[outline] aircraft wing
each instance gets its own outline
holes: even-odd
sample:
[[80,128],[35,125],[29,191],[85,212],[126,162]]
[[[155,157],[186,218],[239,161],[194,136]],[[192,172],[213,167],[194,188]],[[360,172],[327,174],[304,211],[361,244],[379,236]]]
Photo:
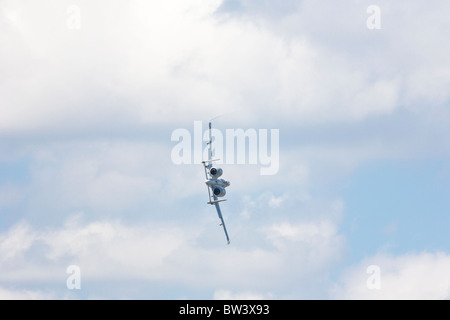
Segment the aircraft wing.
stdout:
[[[230,244],[230,242],[226,227],[224,221],[219,204],[219,202],[216,202],[213,204],[215,205],[218,215],[221,221],[221,226],[222,224],[227,240],[228,244]],[[217,199],[216,195],[215,197],[214,195],[214,200],[216,201]]]

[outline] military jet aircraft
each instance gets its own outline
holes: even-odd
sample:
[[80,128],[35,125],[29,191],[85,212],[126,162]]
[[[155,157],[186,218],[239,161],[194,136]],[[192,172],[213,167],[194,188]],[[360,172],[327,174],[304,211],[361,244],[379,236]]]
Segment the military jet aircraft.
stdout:
[[208,148],[208,160],[201,161],[204,165],[206,181],[205,182],[207,186],[209,198],[208,204],[215,206],[220,220],[221,220],[221,226],[223,227],[228,244],[230,244],[229,238],[221,210],[219,204],[221,202],[226,201],[226,199],[218,199],[226,196],[226,189],[230,184],[230,182],[223,179],[218,179],[223,175],[223,170],[213,165],[214,162],[221,159],[212,159],[212,141],[211,126],[211,122],[209,122],[209,141],[207,142]]

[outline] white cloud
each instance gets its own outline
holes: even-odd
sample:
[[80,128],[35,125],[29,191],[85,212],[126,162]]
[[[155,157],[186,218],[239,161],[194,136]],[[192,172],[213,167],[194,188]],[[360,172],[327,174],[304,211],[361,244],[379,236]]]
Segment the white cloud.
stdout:
[[103,222],[94,222],[87,224],[70,223],[61,229],[41,235],[48,247],[47,256],[51,261],[72,261],[80,266],[84,277],[88,279],[104,279],[124,278],[158,279],[164,271],[164,260],[171,255],[173,251],[179,248],[183,241],[188,241],[189,236],[179,228],[170,226],[159,226],[155,224],[151,224],[139,227],[128,227],[117,221],[115,222],[107,221]]
[[177,194],[178,187],[176,173],[179,169],[170,162],[170,150],[155,143],[144,143],[133,141],[112,141],[100,139],[58,143],[47,145],[36,144],[30,151],[31,160],[30,169],[31,180],[24,192],[29,193],[28,201],[35,206],[43,206],[52,211],[56,209],[69,210],[87,208],[99,211],[117,212],[126,208],[131,209],[150,199],[161,199],[176,195],[183,197],[199,189],[193,188],[187,189],[187,194]]
[[[14,283],[14,289],[0,288],[0,296],[4,299],[32,299],[77,298],[70,290],[54,289],[59,282],[63,288],[67,275],[65,271],[68,265],[75,264],[80,266],[83,284],[91,289],[88,296],[102,296],[95,289],[95,283],[107,283],[112,288],[107,297],[113,298],[121,295],[114,283],[125,289],[130,282],[142,295],[149,284],[162,282],[182,287],[211,289],[214,299],[250,299],[307,298],[318,294],[323,298],[328,289],[332,298],[343,299],[450,299],[449,255],[444,252],[394,255],[380,254],[368,258],[343,272],[335,285],[324,276],[342,255],[344,242],[330,222],[289,224],[275,225],[266,229],[266,236],[279,250],[260,247],[245,249],[239,246],[219,248],[206,248],[197,242],[199,238],[204,236],[204,226],[191,226],[183,229],[166,224],[149,223],[138,226],[128,226],[118,221],[113,222],[101,221],[83,223],[83,216],[75,216],[59,229],[35,230],[22,223],[1,235],[2,266],[1,283]],[[379,266],[379,289],[368,286],[368,282],[373,275],[368,266]],[[52,290],[27,288],[27,283],[42,283],[53,284]],[[136,278],[144,285],[136,287]],[[38,249],[42,256],[31,252]]]
[[212,297],[216,300],[258,300],[271,299],[272,297],[271,293],[267,294],[263,294],[254,292],[240,292],[234,293],[228,290],[218,290],[214,292],[214,297]]
[[[83,286],[90,286],[90,295],[102,295],[94,290],[94,283],[118,283],[122,287],[139,280],[143,285],[136,288],[143,295],[149,283],[162,283],[188,288],[209,288],[216,298],[227,296],[240,297],[255,297],[256,292],[265,292],[263,296],[269,298],[291,294],[309,296],[305,287],[297,288],[295,284],[320,274],[328,269],[329,262],[337,260],[343,247],[343,239],[331,226],[332,222],[314,226],[314,222],[306,224],[284,222],[283,227],[300,231],[311,230],[306,234],[290,236],[283,233],[276,234],[277,226],[245,231],[247,239],[254,239],[247,244],[239,233],[249,226],[248,219],[245,226],[236,219],[226,221],[233,225],[233,245],[223,247],[207,243],[224,238],[220,228],[213,228],[209,220],[192,221],[181,225],[175,221],[165,223],[145,220],[137,224],[126,224],[122,221],[109,219],[89,221],[85,214],[78,214],[68,219],[63,226],[38,228],[27,227],[26,232],[11,232],[23,229],[22,225],[16,226],[1,236],[3,240],[0,247],[7,254],[8,264],[3,265],[0,283],[14,283],[26,291],[29,283],[63,284],[67,275],[65,271],[68,265],[78,265],[81,270]],[[66,290],[57,289],[55,294],[59,297],[65,297]],[[110,298],[120,295],[118,291],[107,293]]]
[[[401,254],[396,256],[384,254],[380,254],[367,258],[356,266],[347,270],[342,276],[339,283],[333,290],[332,297],[339,299],[445,299],[450,299],[450,275],[448,271],[450,268],[450,255],[444,252],[423,252],[421,253],[413,253]],[[371,281],[370,277],[374,276],[372,271],[366,269],[371,265],[375,265],[379,267],[379,278],[380,284],[379,289],[367,285],[367,281]]]
[[56,296],[51,293],[45,292],[38,290],[29,290],[11,289],[1,288],[0,286],[0,300],[47,300],[56,299]]
[[0,236],[0,263],[6,263],[11,260],[18,259],[22,256],[24,252],[28,249],[37,238],[36,233],[32,231],[30,226],[24,222],[20,222],[7,232],[7,233]]
[[[442,41],[443,34],[426,25],[413,26],[412,34],[420,28],[420,41],[427,42],[412,58],[404,57],[405,50],[395,44],[401,39],[408,46],[412,45],[403,35],[402,23],[413,14],[422,14],[422,7],[407,7],[411,12],[402,17],[403,5],[388,4],[396,18],[389,29],[378,34],[367,32],[364,21],[366,8],[334,4],[333,20],[321,19],[319,31],[315,22],[304,23],[321,16],[322,8],[307,1],[293,13],[278,20],[244,19],[240,16],[222,15],[216,11],[222,2],[190,0],[173,3],[138,1],[132,3],[120,2],[80,3],[82,26],[79,31],[68,29],[65,24],[66,14],[64,3],[52,2],[44,8],[39,4],[4,8],[2,14],[6,21],[13,20],[24,25],[22,34],[8,27],[1,33],[10,46],[3,59],[4,81],[1,127],[3,131],[27,132],[31,130],[43,131],[56,127],[60,132],[77,128],[147,125],[158,123],[179,123],[183,120],[210,118],[224,110],[238,114],[232,121],[251,123],[299,118],[303,121],[358,121],[372,115],[390,114],[403,103],[417,100],[443,102],[448,95],[444,89],[449,82],[448,65],[440,50],[431,50],[423,48],[439,48],[447,42]],[[337,31],[337,36],[346,35],[343,44],[324,41],[329,33]],[[377,37],[374,52],[366,48],[373,37]],[[381,37],[394,52],[378,46]],[[361,29],[353,25],[362,18]],[[428,6],[427,19],[433,15]],[[358,41],[349,44],[352,37]],[[363,53],[355,56],[352,51]],[[341,29],[335,30],[338,22]]]

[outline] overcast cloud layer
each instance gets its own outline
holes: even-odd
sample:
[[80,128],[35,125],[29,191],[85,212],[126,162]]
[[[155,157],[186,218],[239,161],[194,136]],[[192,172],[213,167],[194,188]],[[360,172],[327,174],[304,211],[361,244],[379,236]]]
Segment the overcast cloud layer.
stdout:
[[[239,0],[105,1],[0,1],[0,299],[114,299],[118,298],[169,299],[193,298],[210,299],[450,299],[450,290],[449,183],[450,22],[448,1],[398,3],[390,1],[261,1]],[[223,211],[232,243],[227,246],[214,209],[207,204],[202,165],[175,165],[171,158],[171,132],[182,127],[193,133],[195,120],[207,120],[220,115],[213,125],[219,129],[280,129],[280,167],[276,175],[261,177],[259,164],[224,165],[224,177],[231,181]],[[65,286],[71,264],[81,269],[81,289],[71,290]],[[371,4],[380,9],[381,29],[368,29],[367,24],[372,15]]]

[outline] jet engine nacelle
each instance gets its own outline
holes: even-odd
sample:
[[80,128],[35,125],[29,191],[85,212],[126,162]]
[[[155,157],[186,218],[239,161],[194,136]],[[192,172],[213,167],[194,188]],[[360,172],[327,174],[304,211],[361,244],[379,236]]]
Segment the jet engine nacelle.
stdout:
[[215,187],[213,190],[213,194],[217,197],[224,197],[226,194],[226,190],[224,188],[220,187]]
[[213,179],[216,179],[223,175],[223,170],[220,168],[216,168],[214,167],[210,169],[210,175],[211,175]]

